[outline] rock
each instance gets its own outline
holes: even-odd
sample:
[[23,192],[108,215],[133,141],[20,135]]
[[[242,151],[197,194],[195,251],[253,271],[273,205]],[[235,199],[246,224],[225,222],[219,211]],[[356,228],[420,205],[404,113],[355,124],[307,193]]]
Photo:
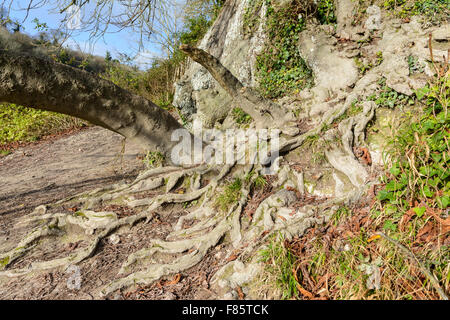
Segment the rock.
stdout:
[[416,16],[412,16],[414,17],[411,17],[411,21],[408,23],[402,24],[401,27],[403,30],[411,36],[420,35],[425,34],[421,26],[420,17]]
[[[249,1],[229,0],[224,6],[221,13],[200,43],[199,47],[213,55],[239,79],[245,85],[256,86],[256,58],[263,48],[265,36],[264,32],[265,4],[259,12],[259,25],[253,33],[247,37],[242,34],[244,20],[243,17]],[[231,98],[212,77],[206,69],[196,63],[192,63],[185,72],[185,76],[175,86],[174,104],[188,120],[192,121],[192,116],[195,112],[205,127],[213,127],[216,122],[224,120],[229,112],[233,107]]]
[[255,263],[251,262],[247,264],[247,265],[238,260],[236,260],[228,263],[217,271],[210,281],[211,287],[214,291],[218,292],[222,297],[222,299],[229,300],[233,300],[238,298],[238,295],[233,289],[237,287],[237,286],[241,287],[251,282],[257,274],[262,271],[263,266],[259,263]]
[[32,214],[35,215],[44,215],[47,211],[47,207],[45,205],[41,205],[37,207],[36,207]]
[[345,185],[343,182],[335,172],[333,172],[333,178],[335,181],[335,196],[338,198],[344,197],[345,195],[345,191],[344,189]]
[[351,49],[347,50],[345,52],[345,57],[348,58],[353,58],[359,55],[360,54],[360,50],[356,48]]
[[[354,1],[350,0],[341,0],[336,2],[336,6],[337,28],[337,32],[340,33],[341,37],[343,37],[343,35],[341,31],[342,30],[348,27],[351,27],[353,20],[353,12],[355,8],[356,3]],[[350,38],[349,34],[346,39]],[[348,34],[347,32],[344,33]]]
[[450,24],[446,24],[441,27],[442,28],[437,29],[432,32],[432,39],[439,42],[449,42],[450,40]]
[[329,35],[333,35],[335,34],[335,30],[334,26],[326,24],[327,25],[320,25],[320,26],[325,33]]
[[113,300],[123,300],[122,295],[118,293],[114,295]]
[[331,38],[324,33],[315,29],[313,30],[306,30],[301,33],[298,48],[302,56],[308,65],[313,70],[316,87],[321,87],[325,89],[324,94],[328,95],[328,90],[336,91],[353,85],[359,77],[358,70],[353,60],[345,58],[340,56],[333,45]]
[[305,100],[313,98],[313,94],[310,89],[307,88],[300,91],[299,96],[302,100]]
[[383,71],[383,74],[386,78],[386,85],[391,88],[398,92],[409,96],[413,94],[413,92],[408,84],[409,74],[409,67],[407,62],[406,57],[396,54],[386,53],[383,57],[384,59],[382,67]]
[[368,178],[368,174],[363,166],[353,157],[343,152],[338,149],[332,149],[325,152],[327,158],[330,164],[336,169],[344,173],[355,187],[359,188],[363,186],[367,178]]
[[368,7],[366,11],[369,16],[364,25],[366,29],[371,30],[379,30],[381,27],[381,11],[379,7],[375,5],[373,5]]
[[192,93],[193,89],[191,83],[186,80],[182,80],[175,84],[175,92],[174,96],[173,101],[174,106],[178,108],[183,116],[187,119],[190,119],[192,115],[196,112],[196,106],[194,101],[192,97]]
[[402,23],[402,20],[400,19],[392,19],[390,22],[393,27],[396,28],[400,28]]
[[347,31],[343,30],[342,31],[338,33],[338,37],[344,40],[350,40],[351,36],[350,35]]

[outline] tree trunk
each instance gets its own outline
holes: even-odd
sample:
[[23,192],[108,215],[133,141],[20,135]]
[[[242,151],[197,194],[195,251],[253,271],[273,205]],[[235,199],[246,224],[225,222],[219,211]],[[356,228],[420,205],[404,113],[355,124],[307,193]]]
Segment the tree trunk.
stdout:
[[131,140],[135,140],[146,149],[159,150],[170,162],[170,151],[178,143],[171,141],[171,133],[175,130],[183,127],[169,113],[148,100],[119,87],[112,83],[90,73],[48,60],[32,56],[4,50],[0,50],[0,101],[45,110],[61,113],[80,118],[118,133]]

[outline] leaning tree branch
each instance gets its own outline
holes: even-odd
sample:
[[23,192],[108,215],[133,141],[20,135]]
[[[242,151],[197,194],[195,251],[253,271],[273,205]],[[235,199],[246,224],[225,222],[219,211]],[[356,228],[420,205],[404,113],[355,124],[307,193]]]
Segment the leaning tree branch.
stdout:
[[291,120],[289,112],[277,104],[264,98],[254,90],[245,86],[215,57],[200,48],[195,48],[184,44],[180,46],[180,50],[184,52],[196,62],[206,68],[213,77],[219,84],[233,99],[234,104],[240,107],[254,119],[259,127],[276,127],[281,128],[285,125],[287,121]]
[[175,143],[171,141],[171,132],[182,127],[169,113],[143,97],[132,93],[112,83],[93,74],[42,58],[6,50],[0,50],[0,101],[45,110],[61,113],[80,118],[120,134],[128,139],[137,141],[143,148],[160,150],[165,156],[169,155]]
[[180,49],[195,61],[207,69],[214,78],[231,97],[236,97],[237,95],[244,86],[227,68],[223,66],[221,62],[215,57],[203,50],[198,48],[195,48],[185,44],[180,46]]

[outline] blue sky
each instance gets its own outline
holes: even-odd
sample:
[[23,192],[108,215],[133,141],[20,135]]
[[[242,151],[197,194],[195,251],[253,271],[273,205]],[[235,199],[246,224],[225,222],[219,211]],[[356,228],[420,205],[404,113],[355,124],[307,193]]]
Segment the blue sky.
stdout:
[[[112,54],[113,58],[117,58],[119,52],[134,56],[138,54],[136,63],[142,67],[151,62],[151,58],[155,56],[161,56],[161,51],[158,45],[153,44],[149,42],[144,43],[145,50],[138,53],[138,34],[125,30],[119,32],[111,26],[103,38],[99,39],[94,43],[89,40],[89,33],[84,31],[74,30],[70,39],[65,43],[70,47],[74,49],[80,49],[84,52],[96,55],[105,56],[107,50]],[[46,23],[50,29],[57,29],[67,14],[61,14],[52,6],[47,5],[43,7],[31,10],[25,22],[23,22],[24,32],[30,35],[37,35],[36,24],[32,21],[36,18],[42,23]],[[25,10],[30,0],[16,0],[12,6],[10,14],[12,18],[17,19],[21,24],[26,15],[26,10]],[[87,5],[84,10],[92,10],[95,1]]]

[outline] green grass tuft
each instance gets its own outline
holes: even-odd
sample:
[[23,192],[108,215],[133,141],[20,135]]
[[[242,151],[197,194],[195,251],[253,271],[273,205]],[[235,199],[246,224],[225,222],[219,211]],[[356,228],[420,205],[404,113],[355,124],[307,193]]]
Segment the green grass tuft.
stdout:
[[241,179],[237,178],[234,181],[226,186],[223,191],[217,198],[215,204],[219,208],[224,211],[227,211],[232,204],[235,203],[240,199],[241,195],[242,183]]

